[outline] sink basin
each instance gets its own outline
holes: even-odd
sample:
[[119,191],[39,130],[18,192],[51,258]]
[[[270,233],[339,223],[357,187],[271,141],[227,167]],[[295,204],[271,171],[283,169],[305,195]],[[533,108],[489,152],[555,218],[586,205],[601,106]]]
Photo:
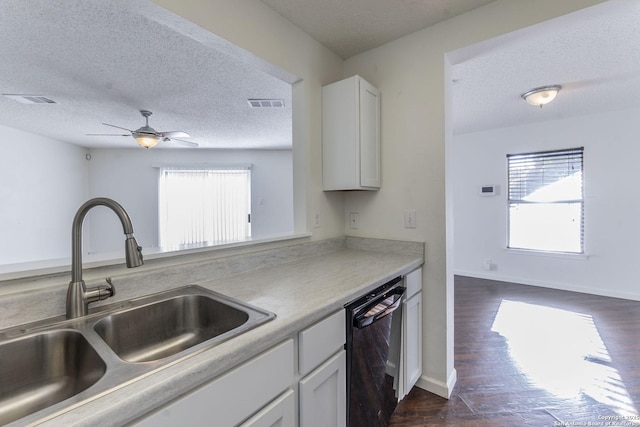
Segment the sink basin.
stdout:
[[97,382],[104,374],[106,370],[105,363],[80,332],[62,329],[32,334],[0,344],[0,426],[8,423],[73,396],[85,390]]
[[75,405],[80,404],[215,346],[275,318],[276,314],[196,285],[191,285],[102,306],[86,316],[70,319],[61,316],[12,327],[0,331],[0,425],[37,425]]
[[229,332],[245,324],[249,319],[249,315],[246,311],[228,303],[202,295],[183,295],[106,316],[95,324],[94,330],[122,360],[129,362],[148,362],[158,360],[176,354],[196,345]]

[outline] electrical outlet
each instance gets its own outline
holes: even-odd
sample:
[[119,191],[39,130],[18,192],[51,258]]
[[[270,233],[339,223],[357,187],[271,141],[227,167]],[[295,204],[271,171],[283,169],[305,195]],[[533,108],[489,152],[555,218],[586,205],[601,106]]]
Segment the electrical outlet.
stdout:
[[359,227],[359,213],[355,212],[351,212],[353,213],[350,213],[350,228],[353,229],[358,229]]
[[416,228],[416,210],[405,210],[404,213],[404,222],[405,228]]
[[314,228],[320,228],[321,225],[320,220],[320,216],[319,212],[316,212],[313,219]]

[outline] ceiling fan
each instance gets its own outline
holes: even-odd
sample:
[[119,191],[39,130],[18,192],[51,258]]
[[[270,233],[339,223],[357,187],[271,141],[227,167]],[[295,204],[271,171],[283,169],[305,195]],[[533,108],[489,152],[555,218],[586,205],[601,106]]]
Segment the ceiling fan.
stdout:
[[153,113],[147,110],[140,110],[140,114],[145,118],[146,124],[138,129],[132,130],[122,127],[106,123],[101,123],[104,125],[128,131],[130,134],[86,134],[89,136],[114,136],[133,137],[139,145],[145,148],[151,148],[158,144],[161,141],[167,142],[170,141],[188,147],[196,147],[200,146],[196,143],[179,139],[177,138],[187,138],[191,136],[187,133],[182,131],[157,131],[149,126],[149,118]]

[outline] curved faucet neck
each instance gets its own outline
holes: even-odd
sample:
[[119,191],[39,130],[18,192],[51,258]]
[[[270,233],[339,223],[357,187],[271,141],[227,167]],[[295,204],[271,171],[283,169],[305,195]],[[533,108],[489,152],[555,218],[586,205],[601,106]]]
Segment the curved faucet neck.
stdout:
[[82,279],[82,229],[84,219],[88,211],[92,208],[100,205],[107,206],[115,212],[121,221],[125,237],[126,264],[128,268],[137,267],[143,264],[143,259],[141,249],[133,236],[133,228],[130,218],[122,206],[113,200],[106,198],[95,198],[88,201],[81,206],[74,217],[72,229],[72,279],[67,290],[66,313],[66,318],[75,318],[88,314],[88,304],[111,297],[115,294],[115,289],[108,278],[108,286],[100,286],[88,289]]
[[108,207],[116,213],[122,224],[124,233],[127,238],[132,238],[133,230],[132,223],[128,214],[120,204],[109,198],[95,198],[87,201],[79,208],[74,218],[72,228],[72,282],[82,282],[82,231],[84,219],[89,210],[96,206],[104,206]]

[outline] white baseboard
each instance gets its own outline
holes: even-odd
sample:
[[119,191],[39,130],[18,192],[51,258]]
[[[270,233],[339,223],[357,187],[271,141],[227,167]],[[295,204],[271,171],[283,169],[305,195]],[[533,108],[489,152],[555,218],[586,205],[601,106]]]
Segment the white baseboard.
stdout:
[[457,380],[457,371],[453,369],[448,378],[446,384],[444,382],[422,375],[417,381],[416,385],[422,389],[428,391],[444,398],[449,399]]
[[562,290],[616,298],[640,301],[640,294],[634,293],[614,291],[607,289],[596,289],[588,287],[583,287],[562,283],[534,280],[522,277],[502,275],[494,272],[454,270],[454,275],[464,276],[506,282]]

